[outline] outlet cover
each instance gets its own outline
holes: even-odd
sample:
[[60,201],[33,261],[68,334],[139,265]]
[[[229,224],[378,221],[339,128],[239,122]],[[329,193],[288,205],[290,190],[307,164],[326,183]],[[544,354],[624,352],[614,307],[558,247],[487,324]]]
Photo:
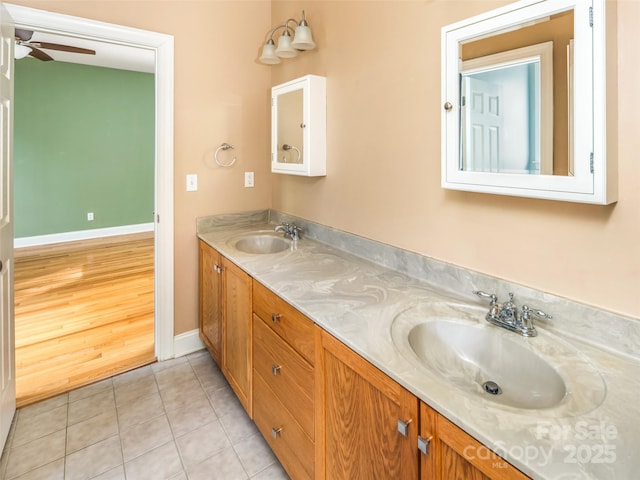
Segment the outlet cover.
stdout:
[[94,219],[94,213],[92,212],[88,212],[87,215],[87,221],[93,221]]
[[254,187],[254,172],[245,172],[244,175],[245,175],[244,180],[244,186],[247,187]]

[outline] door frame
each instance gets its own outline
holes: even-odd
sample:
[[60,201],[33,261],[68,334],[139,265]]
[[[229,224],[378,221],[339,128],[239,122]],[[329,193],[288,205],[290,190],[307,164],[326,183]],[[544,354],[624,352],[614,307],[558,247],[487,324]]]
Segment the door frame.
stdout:
[[154,223],[155,227],[154,268],[154,318],[155,352],[158,361],[166,360],[174,357],[174,238],[173,199],[174,75],[174,36],[83,18],[55,13],[6,3],[7,8],[17,27],[39,31],[73,36],[153,50],[155,55],[155,174]]

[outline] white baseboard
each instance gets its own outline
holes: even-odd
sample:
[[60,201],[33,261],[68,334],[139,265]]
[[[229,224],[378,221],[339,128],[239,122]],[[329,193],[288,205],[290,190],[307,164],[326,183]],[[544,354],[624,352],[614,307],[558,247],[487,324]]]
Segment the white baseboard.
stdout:
[[74,241],[113,236],[147,232],[154,230],[154,223],[146,223],[142,224],[138,224],[79,231],[18,238],[14,238],[14,248],[27,247]]
[[174,356],[175,358],[186,355],[205,348],[205,346],[199,336],[199,329],[195,329],[175,336],[174,339]]

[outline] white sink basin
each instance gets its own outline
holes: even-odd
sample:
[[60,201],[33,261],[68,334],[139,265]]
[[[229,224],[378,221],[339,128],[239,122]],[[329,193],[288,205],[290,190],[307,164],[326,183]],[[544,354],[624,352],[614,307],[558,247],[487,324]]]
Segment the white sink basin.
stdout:
[[[506,335],[497,334],[491,328],[444,320],[421,323],[412,328],[409,334],[409,344],[414,352],[427,367],[441,374],[451,381],[459,385],[474,382],[486,392],[488,397],[497,402],[518,408],[537,409],[555,406],[563,399],[566,393],[566,386],[561,376],[545,359],[532,351],[523,347],[514,334]],[[488,394],[497,390],[495,384],[499,387],[501,393]],[[485,382],[494,382],[488,385],[484,388]]]
[[439,311],[456,310],[452,316],[428,317],[427,312],[433,313],[433,308],[413,308],[397,316],[392,325],[392,337],[401,354],[424,372],[437,380],[488,403],[521,411],[542,412],[571,416],[584,413],[598,406],[604,399],[606,391],[601,375],[579,351],[561,339],[543,332],[538,337],[527,338],[484,322],[484,311],[471,307],[466,311],[462,308],[443,306]]
[[271,233],[258,233],[247,235],[232,241],[233,245],[236,249],[246,253],[255,254],[272,254],[281,252],[290,248],[290,243],[288,240]]

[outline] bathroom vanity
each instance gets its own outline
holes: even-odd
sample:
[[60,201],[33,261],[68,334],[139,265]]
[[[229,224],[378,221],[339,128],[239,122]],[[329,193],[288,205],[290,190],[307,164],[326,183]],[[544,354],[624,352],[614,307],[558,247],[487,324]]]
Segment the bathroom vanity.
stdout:
[[395,381],[338,340],[255,279],[237,271],[238,267],[205,242],[200,240],[200,270],[201,338],[220,367],[240,401],[292,479],[386,478],[405,479],[496,478],[524,479],[528,477],[499,457],[466,459],[465,449],[481,449],[482,445]]
[[[214,350],[207,318],[201,318],[201,335],[246,409],[292,478],[443,478],[626,478],[639,467],[633,453],[640,426],[640,409],[631,398],[639,385],[640,363],[636,349],[640,336],[638,322],[526,289],[329,228],[272,211],[210,217],[198,220],[201,255],[201,310],[206,315],[208,305],[221,305],[222,315],[210,317],[217,319],[223,352]],[[543,360],[560,378],[561,393],[543,403],[518,403],[505,395],[500,401],[443,367],[418,358],[416,342],[406,341],[419,321],[431,325],[450,323],[498,337],[500,342],[517,342],[514,356],[525,352]],[[555,314],[554,320],[538,322],[539,337],[528,339],[486,323],[487,303],[470,292],[476,289],[502,291],[515,291],[515,299]],[[303,228],[302,240],[291,241],[274,232],[276,224],[294,222]],[[499,359],[503,365],[523,368],[521,378],[531,374],[523,357]],[[239,394],[236,385],[239,375],[225,365],[225,358],[239,359],[234,371],[242,371],[247,380]],[[582,338],[566,334],[576,317],[581,323],[590,322]],[[241,272],[243,293],[238,292],[238,280],[227,283],[226,274],[236,276]],[[224,338],[242,331],[243,341]],[[543,374],[541,389],[551,385]],[[236,293],[224,291],[230,284]]]

